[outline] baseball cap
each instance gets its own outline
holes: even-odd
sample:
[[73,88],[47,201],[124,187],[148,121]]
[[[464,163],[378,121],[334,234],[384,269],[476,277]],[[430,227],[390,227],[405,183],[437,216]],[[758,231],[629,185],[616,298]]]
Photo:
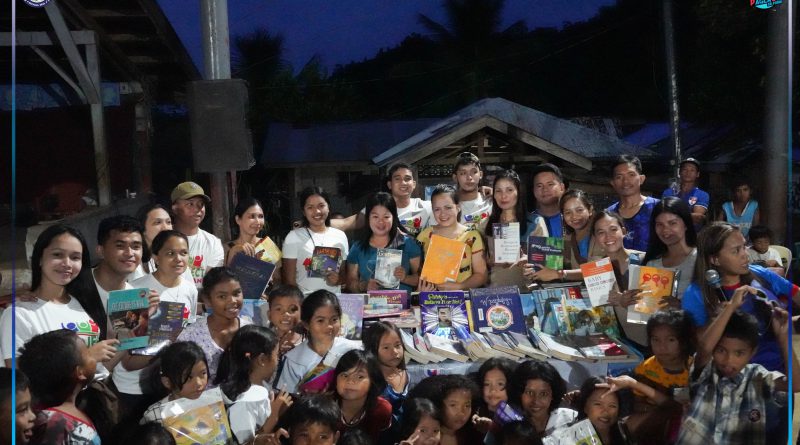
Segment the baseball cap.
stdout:
[[679,166],[681,166],[686,163],[691,163],[695,165],[699,171],[701,167],[700,162],[696,159],[692,157],[688,157],[690,158],[686,158],[680,162]]
[[190,181],[188,182],[183,182],[174,188],[171,194],[171,201],[174,202],[180,199],[189,199],[193,197],[200,196],[208,203],[211,201],[210,197],[204,194],[204,190],[196,183]]

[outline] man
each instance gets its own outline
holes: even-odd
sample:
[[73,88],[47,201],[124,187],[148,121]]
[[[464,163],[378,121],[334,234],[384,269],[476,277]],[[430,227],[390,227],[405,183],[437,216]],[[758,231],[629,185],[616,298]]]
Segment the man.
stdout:
[[670,187],[663,192],[662,197],[676,196],[688,203],[691,210],[691,214],[696,230],[700,230],[705,222],[707,212],[709,204],[709,195],[697,186],[700,175],[700,163],[694,158],[689,157],[683,160],[679,166],[679,171],[680,189],[678,193]]
[[470,228],[483,232],[492,210],[492,199],[484,197],[481,187],[481,182],[483,175],[479,158],[470,152],[464,152],[457,157],[453,170],[453,179],[457,185],[456,189],[461,210],[460,222]]
[[222,266],[224,261],[224,252],[221,240],[212,234],[199,227],[205,216],[206,206],[210,203],[210,199],[199,185],[193,182],[184,182],[175,187],[171,194],[172,208],[174,216],[174,229],[186,235],[188,239],[189,249],[189,267],[196,287],[201,288],[203,278],[207,270],[213,267]]
[[650,233],[649,228],[650,218],[654,207],[660,200],[650,197],[646,197],[641,194],[641,187],[646,178],[642,171],[641,161],[636,156],[622,155],[615,162],[612,168],[611,184],[620,199],[607,209],[623,216],[627,233],[623,242],[625,248],[638,250],[643,252],[647,250]]
[[536,208],[529,216],[529,224],[535,224],[536,218],[540,217],[544,220],[548,233],[544,236],[557,237],[562,237],[562,217],[559,202],[566,189],[560,169],[556,166],[550,163],[546,163],[537,166],[533,171],[533,192],[535,199]]

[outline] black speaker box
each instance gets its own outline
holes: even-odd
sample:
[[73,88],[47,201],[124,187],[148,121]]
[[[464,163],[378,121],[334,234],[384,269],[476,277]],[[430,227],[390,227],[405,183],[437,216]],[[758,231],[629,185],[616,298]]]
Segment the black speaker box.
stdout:
[[252,137],[247,125],[248,101],[247,83],[240,79],[226,79],[222,80],[206,80],[189,82],[188,99],[191,139],[195,172],[222,172],[234,170],[247,170],[255,164],[253,154]]

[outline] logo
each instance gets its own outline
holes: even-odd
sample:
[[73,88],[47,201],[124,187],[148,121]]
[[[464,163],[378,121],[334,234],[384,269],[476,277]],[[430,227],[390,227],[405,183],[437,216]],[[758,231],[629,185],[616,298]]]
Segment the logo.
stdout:
[[50,1],[51,0],[24,0],[25,3],[30,6],[38,8],[46,6]]
[[509,328],[513,323],[513,314],[508,308],[502,305],[497,305],[489,308],[487,311],[487,324],[493,328],[499,330],[504,330]]
[[783,0],[750,0],[750,6],[760,9],[770,9],[777,5],[782,4]]
[[698,199],[696,199],[698,198],[693,196],[693,197],[690,198],[688,203],[692,206],[696,204]]

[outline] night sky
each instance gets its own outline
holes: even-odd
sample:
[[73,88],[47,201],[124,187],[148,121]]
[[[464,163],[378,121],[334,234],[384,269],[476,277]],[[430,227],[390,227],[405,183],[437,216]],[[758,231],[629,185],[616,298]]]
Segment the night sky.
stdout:
[[[285,42],[285,58],[297,72],[314,54],[321,55],[323,64],[328,67],[372,57],[382,48],[390,48],[400,43],[404,37],[414,32],[424,34],[424,29],[417,21],[417,14],[422,13],[440,23],[447,24],[442,2],[432,0],[228,0],[230,36],[247,33],[260,26],[271,32],[283,35]],[[595,15],[601,7],[614,4],[616,0],[506,0],[503,21],[504,27],[522,18],[530,29],[539,27],[561,27],[563,23],[583,21]],[[199,0],[191,1],[157,0],[161,6],[198,67],[202,73],[202,50],[199,22]]]

